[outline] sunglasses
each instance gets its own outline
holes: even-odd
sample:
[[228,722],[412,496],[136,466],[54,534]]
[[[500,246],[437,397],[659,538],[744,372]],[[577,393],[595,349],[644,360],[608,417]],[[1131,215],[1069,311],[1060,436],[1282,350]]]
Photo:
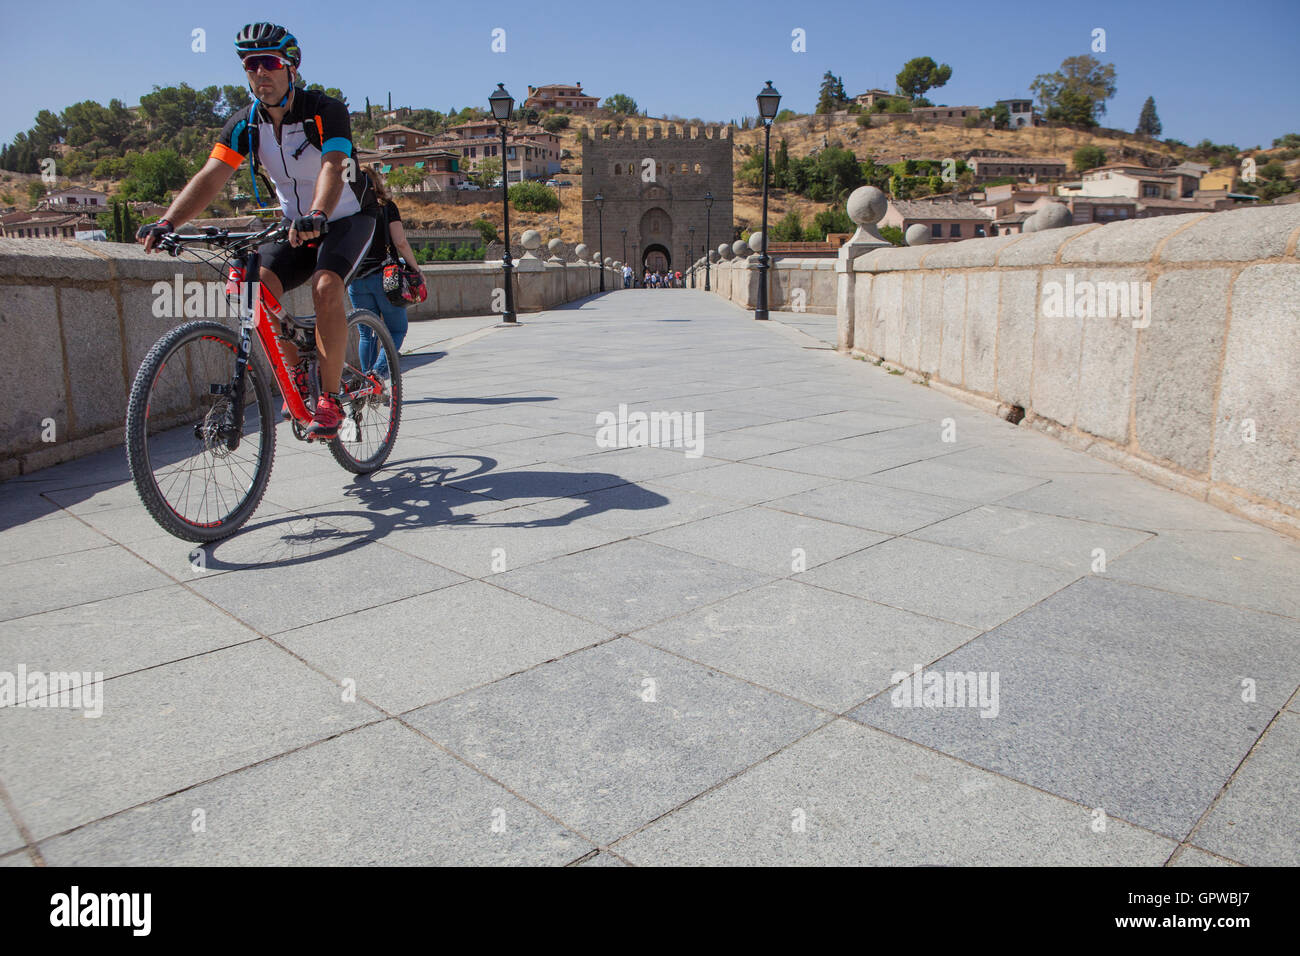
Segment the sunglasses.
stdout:
[[242,63],[247,73],[254,73],[261,69],[271,73],[284,69],[290,62],[276,55],[251,55],[244,58]]

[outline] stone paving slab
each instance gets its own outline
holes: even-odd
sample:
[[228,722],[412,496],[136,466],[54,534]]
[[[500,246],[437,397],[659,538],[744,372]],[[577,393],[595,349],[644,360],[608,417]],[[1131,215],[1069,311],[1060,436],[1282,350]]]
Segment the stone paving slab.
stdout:
[[[1300,684],[1300,662],[1295,654],[1296,622],[1089,576],[928,667],[931,671],[999,675],[998,707],[900,706],[891,690],[851,713],[856,719],[1179,839],[1185,837],[1273,716]],[[1255,702],[1242,701],[1242,679],[1255,678]]]
[[6,853],[23,846],[25,842],[7,809],[0,808],[0,853]]
[[614,637],[610,631],[481,582],[472,581],[280,634],[279,643],[339,683],[346,679],[355,682],[356,693],[393,715],[438,701]]
[[806,582],[930,616],[983,629],[994,627],[1069,584],[1079,572],[1057,570],[960,549],[944,547],[906,538],[897,538],[807,571],[803,578]]
[[[790,316],[797,331],[759,322],[709,293],[607,295],[497,331],[494,316],[413,324],[405,357],[406,413],[390,463],[372,476],[355,477],[280,426],[270,489],[253,520],[232,539],[201,548],[164,534],[141,508],[120,447],[0,483],[0,668],[103,670],[106,713],[95,720],[65,709],[0,709],[0,780],[40,844],[8,852],[0,819],[0,865],[31,865],[37,852],[59,862],[460,862],[601,865],[673,861],[1165,863],[1198,820],[1177,866],[1292,861],[1298,848],[1292,728],[1300,712],[1296,542],[870,365],[832,353],[833,317]],[[894,674],[950,666],[1001,669],[1000,716],[892,708]],[[628,411],[701,413],[702,458],[669,448],[600,448],[597,415]],[[426,720],[464,762],[383,712]],[[188,827],[193,794],[210,804],[205,844]],[[1098,806],[1109,815],[1104,835],[1089,827]],[[506,831],[490,829],[495,809],[505,810]],[[288,835],[278,857],[267,832]]]
[[1250,865],[1300,867],[1300,844],[1295,837],[1300,831],[1300,809],[1296,806],[1295,795],[1300,792],[1300,715],[1283,712],[1260,740],[1240,771],[1193,837],[1195,844],[1213,852]]
[[179,584],[143,592],[95,601],[11,620],[0,627],[0,670],[13,671],[20,662],[30,671],[60,671],[100,673],[107,679],[257,639],[259,635]]
[[[591,850],[588,843],[409,729],[387,720],[221,778],[136,810],[131,810],[42,843],[39,848],[50,865],[135,866],[301,866],[560,865]],[[196,810],[203,810],[203,831],[195,833],[192,827]]]
[[824,720],[816,710],[623,638],[407,715],[408,722],[602,846],[644,824],[809,732]]
[[261,640],[116,678],[103,685],[103,714],[97,718],[85,718],[79,710],[51,708],[16,708],[4,715],[5,734],[0,735],[0,774],[22,818],[38,840],[373,720],[379,713],[363,703],[343,703],[340,688],[277,648]]
[[640,540],[622,540],[598,549],[558,558],[494,577],[494,584],[620,633],[639,628],[768,581],[771,577]]
[[1172,841],[1114,820],[1102,834],[1092,831],[1090,810],[867,728],[837,720],[673,814],[611,846],[635,865],[838,865],[943,866],[1070,865],[1161,865],[1177,847]]
[[979,631],[840,595],[788,580],[753,589],[675,619],[634,632],[637,639],[832,712],[840,713],[889,686],[893,672],[910,671],[917,661],[934,661],[977,636]]

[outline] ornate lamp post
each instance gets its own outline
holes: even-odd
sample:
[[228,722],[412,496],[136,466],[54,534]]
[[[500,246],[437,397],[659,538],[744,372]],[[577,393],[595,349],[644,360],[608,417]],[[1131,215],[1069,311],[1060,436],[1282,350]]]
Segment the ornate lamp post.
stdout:
[[599,292],[605,292],[605,268],[603,260],[603,218],[602,213],[604,198],[602,194],[598,192],[593,200],[598,212],[599,239],[598,248],[597,262],[600,269]]
[[763,176],[762,225],[762,248],[759,259],[759,278],[758,299],[755,319],[768,320],[768,281],[769,259],[767,252],[768,240],[767,208],[768,200],[768,169],[771,125],[779,109],[780,95],[773,87],[771,81],[767,81],[765,87],[757,96],[757,104],[765,129],[765,143]]
[[[704,198],[706,209],[706,242],[705,247],[707,251],[710,247],[711,209],[714,199],[711,193],[706,191]],[[706,253],[706,258],[705,267],[706,269],[704,291],[711,291],[710,278],[710,260]]]
[[688,228],[689,240],[687,262],[691,264],[690,273],[690,286],[692,289],[696,287],[694,262],[693,253],[693,243],[694,227]]
[[517,324],[513,298],[508,202],[508,178],[506,154],[507,146],[507,123],[513,110],[514,99],[504,88],[504,84],[499,82],[497,90],[490,95],[489,100],[493,116],[499,125],[501,137],[503,222],[504,238],[503,271],[505,284],[506,308],[501,321],[506,324]]

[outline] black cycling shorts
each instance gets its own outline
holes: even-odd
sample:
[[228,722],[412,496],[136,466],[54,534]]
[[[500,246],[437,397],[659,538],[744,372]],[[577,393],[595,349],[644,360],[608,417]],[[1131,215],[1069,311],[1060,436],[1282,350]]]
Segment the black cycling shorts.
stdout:
[[303,244],[295,248],[286,242],[262,244],[259,248],[262,266],[275,274],[286,292],[307,282],[316,271],[327,270],[336,273],[346,284],[366,255],[373,239],[376,227],[376,217],[364,212],[329,222],[327,234],[309,244]]

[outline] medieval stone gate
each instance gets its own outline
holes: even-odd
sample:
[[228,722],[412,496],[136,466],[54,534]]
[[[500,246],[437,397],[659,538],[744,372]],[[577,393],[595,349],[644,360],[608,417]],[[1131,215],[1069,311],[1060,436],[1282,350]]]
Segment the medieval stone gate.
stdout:
[[[711,248],[733,240],[733,146],[729,127],[689,127],[680,132],[669,124],[666,137],[658,124],[648,134],[646,125],[605,134],[584,127],[580,134],[583,168],[583,241],[593,253],[600,249],[600,223],[603,219],[604,248],[601,256],[629,262],[638,278],[647,270],[684,270],[706,250],[706,220],[710,227],[707,238]],[[592,200],[599,192],[605,199],[600,217]],[[711,213],[706,216],[705,192],[714,197]]]

